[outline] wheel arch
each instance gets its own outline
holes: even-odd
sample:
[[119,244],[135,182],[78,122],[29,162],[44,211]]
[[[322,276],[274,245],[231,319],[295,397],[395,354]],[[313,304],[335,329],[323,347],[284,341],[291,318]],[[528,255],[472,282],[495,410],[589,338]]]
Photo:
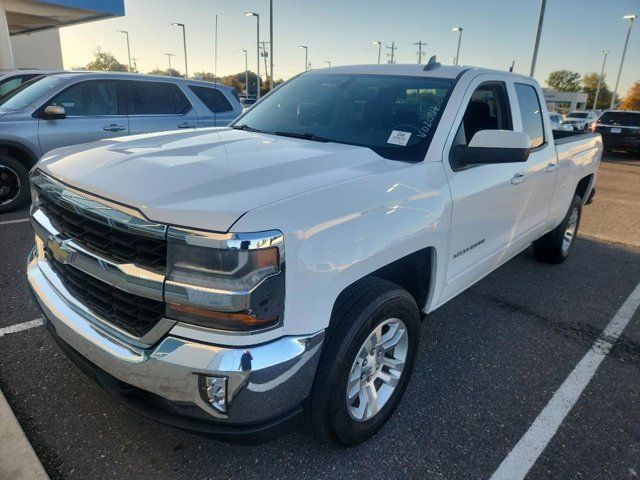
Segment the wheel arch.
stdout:
[[0,153],[12,156],[20,161],[29,169],[35,165],[38,160],[37,155],[27,146],[18,142],[7,140],[0,140]]
[[588,195],[592,188],[593,184],[594,174],[590,174],[580,179],[575,191],[575,194],[581,197],[583,204],[588,200]]
[[436,272],[436,251],[435,247],[430,246],[409,254],[381,267],[358,279],[343,288],[336,298],[332,310],[331,319],[329,325],[329,331],[334,327],[335,312],[343,302],[348,301],[349,293],[353,288],[363,280],[370,277],[381,278],[397,285],[409,292],[416,302],[418,309],[422,313],[431,300],[435,284]]

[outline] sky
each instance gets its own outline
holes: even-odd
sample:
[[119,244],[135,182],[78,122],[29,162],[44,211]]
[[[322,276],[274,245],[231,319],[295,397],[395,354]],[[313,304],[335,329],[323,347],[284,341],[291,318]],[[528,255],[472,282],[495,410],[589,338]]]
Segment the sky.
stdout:
[[[395,42],[397,63],[417,63],[417,41],[426,42],[424,62],[433,54],[442,63],[450,63],[455,55],[458,33],[450,31],[455,25],[463,28],[460,64],[507,70],[514,59],[516,72],[529,74],[540,2],[534,0],[274,0],[274,77],[286,79],[304,70],[304,52],[298,45],[307,45],[312,68],[338,65],[376,63],[378,51],[372,41],[383,41],[382,63],[388,60],[386,47]],[[244,71],[244,54],[239,50],[248,49],[249,70],[256,70],[256,18],[243,16],[248,10],[260,13],[260,41],[269,41],[268,0],[125,0],[126,16],[62,28],[61,39],[65,68],[82,66],[91,61],[96,48],[113,53],[121,63],[127,63],[126,37],[115,30],[129,30],[132,54],[141,72],[168,68],[165,53],[173,53],[172,66],[184,72],[184,60],[181,30],[169,24],[176,21],[186,25],[189,74],[199,71],[214,72],[214,24],[218,14],[218,76]],[[608,85],[612,90],[618,71],[628,24],[621,16],[630,13],[640,14],[640,0],[547,0],[547,4],[535,76],[542,84],[552,70],[567,69],[582,73],[599,72],[602,64],[602,50],[609,50],[605,72]],[[633,26],[618,92],[624,94],[635,81],[640,80],[640,17]],[[261,58],[261,70],[264,74],[264,62]]]

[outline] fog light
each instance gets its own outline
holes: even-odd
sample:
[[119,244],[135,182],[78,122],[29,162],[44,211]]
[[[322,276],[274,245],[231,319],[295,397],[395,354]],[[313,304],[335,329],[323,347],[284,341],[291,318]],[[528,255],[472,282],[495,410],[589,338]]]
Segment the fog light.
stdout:
[[199,386],[201,395],[204,401],[221,413],[227,413],[227,377],[201,376],[199,378]]

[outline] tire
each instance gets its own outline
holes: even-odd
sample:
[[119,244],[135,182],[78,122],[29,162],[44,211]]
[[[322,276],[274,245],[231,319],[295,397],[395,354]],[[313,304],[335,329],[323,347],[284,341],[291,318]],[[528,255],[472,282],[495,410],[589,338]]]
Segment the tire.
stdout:
[[[378,432],[393,413],[405,390],[412,372],[419,344],[420,320],[418,308],[414,299],[406,290],[386,280],[370,277],[360,281],[339,298],[335,308],[311,394],[305,406],[305,419],[308,427],[321,442],[340,447],[356,445],[368,439]],[[372,393],[374,388],[379,401],[377,412],[372,408],[373,402],[362,402],[364,392]],[[364,344],[378,327],[382,340],[377,347],[372,343]],[[389,365],[397,365],[404,355],[404,367],[398,370]],[[348,382],[352,392],[357,391],[350,402],[347,396]],[[357,379],[350,382],[350,377]]]
[[556,264],[564,262],[569,256],[573,247],[578,230],[580,221],[583,202],[581,196],[575,195],[564,219],[556,228],[533,243],[534,254],[539,261],[547,263]]
[[27,167],[23,163],[11,156],[4,154],[0,154],[0,213],[8,212],[15,209],[25,203],[28,199],[30,194],[29,189],[29,180]]

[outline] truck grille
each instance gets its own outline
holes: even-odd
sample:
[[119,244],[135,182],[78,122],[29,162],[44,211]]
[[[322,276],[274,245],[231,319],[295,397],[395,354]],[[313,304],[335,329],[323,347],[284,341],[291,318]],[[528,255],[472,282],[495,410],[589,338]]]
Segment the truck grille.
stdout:
[[133,234],[100,221],[80,215],[70,209],[60,205],[43,195],[40,195],[40,207],[53,224],[65,235],[77,241],[91,250],[122,263],[132,263],[142,267],[147,267],[157,271],[164,271],[166,267],[166,240],[157,239]]
[[127,293],[95,278],[71,266],[58,262],[47,250],[46,255],[48,263],[58,276],[65,287],[71,294],[90,310],[103,319],[121,328],[134,336],[141,337],[150,331],[165,314],[165,303]]

